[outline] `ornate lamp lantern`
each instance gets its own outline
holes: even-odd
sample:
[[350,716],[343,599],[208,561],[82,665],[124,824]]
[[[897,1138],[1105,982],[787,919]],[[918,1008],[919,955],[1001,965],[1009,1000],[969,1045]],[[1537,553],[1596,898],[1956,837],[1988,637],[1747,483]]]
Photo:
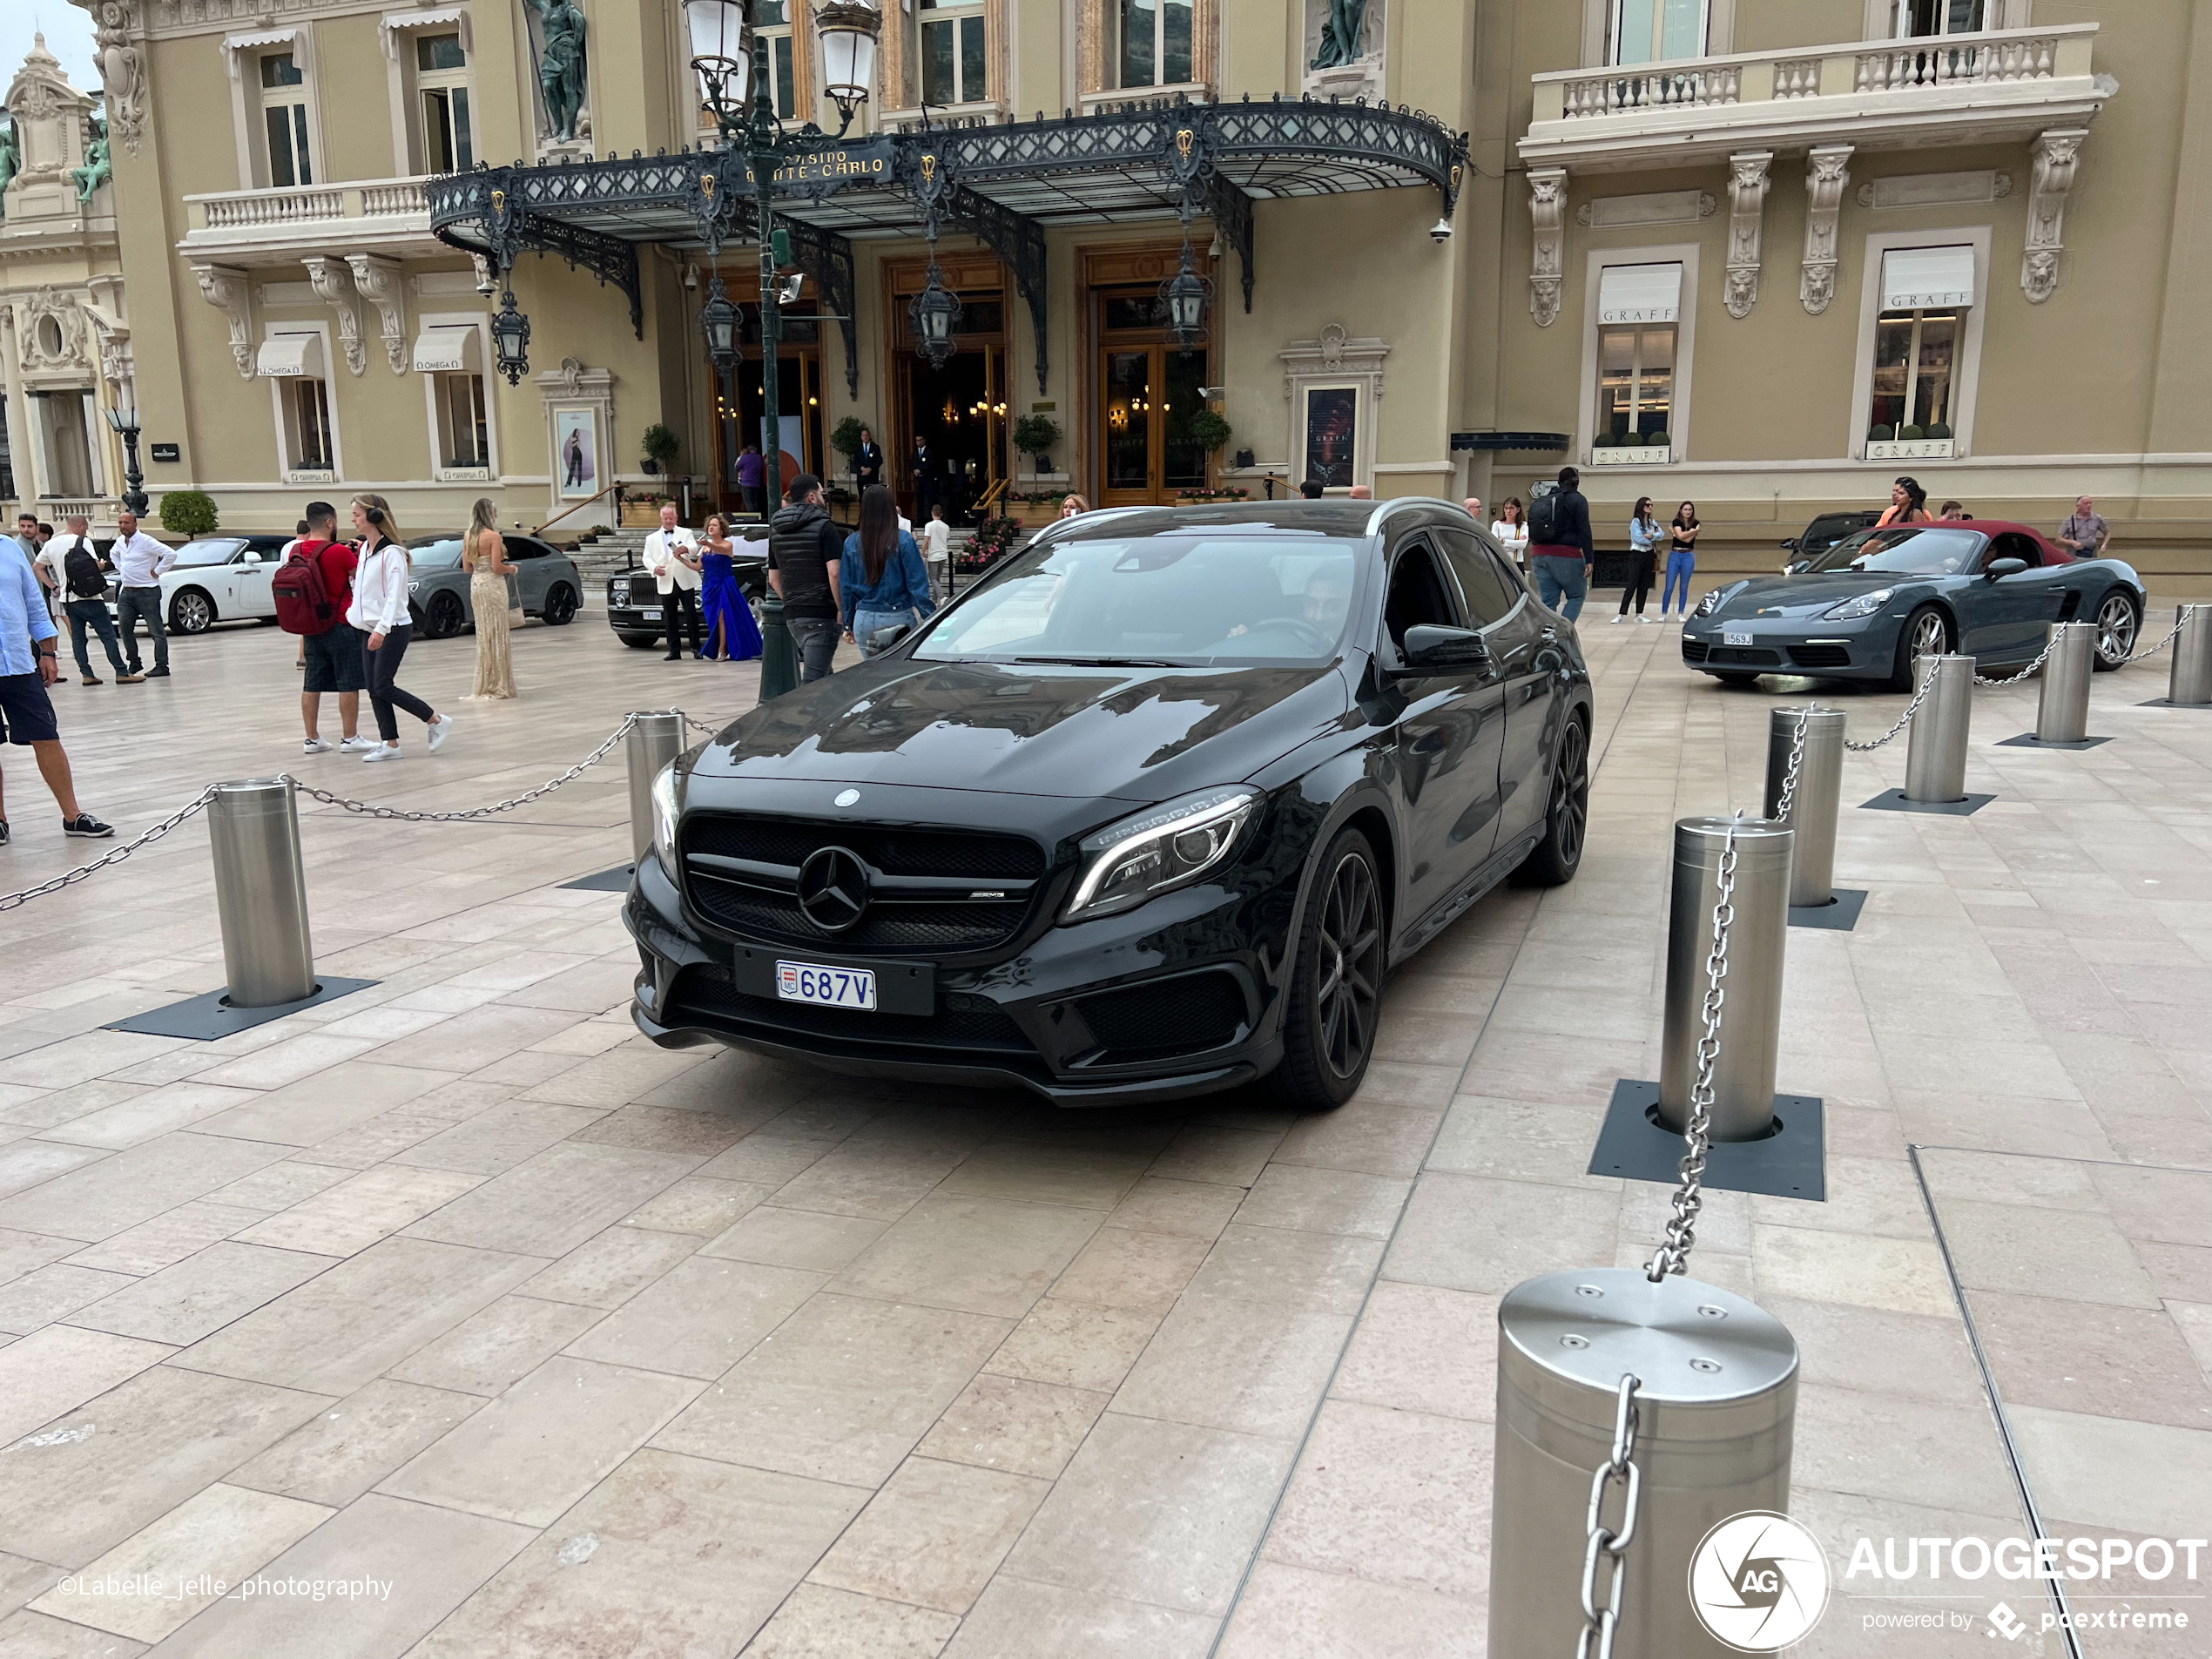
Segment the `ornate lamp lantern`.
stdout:
[[752,28],[748,16],[749,0],[682,0],[694,67],[699,78],[704,105],[713,112],[725,132],[741,129],[747,119],[751,92]]
[[933,259],[924,290],[911,303],[909,310],[910,323],[920,353],[934,368],[941,368],[957,349],[954,337],[963,307],[958,296],[942,285],[941,270]]
[[828,0],[815,10],[814,17],[824,64],[825,91],[836,105],[841,119],[838,137],[844,137],[861,105],[867,101],[874,75],[877,47],[883,20],[880,10],[869,0]]
[[728,300],[724,285],[717,272],[711,282],[710,297],[701,310],[701,327],[706,338],[711,358],[718,369],[727,371],[738,361],[738,333],[740,320],[738,308]]
[[502,307],[491,323],[497,369],[513,387],[529,369],[528,349],[532,327],[527,315],[520,311],[510,287],[503,292]]
[[1212,283],[1196,271],[1190,246],[1185,242],[1178,271],[1161,286],[1158,297],[1170,334],[1184,355],[1188,356],[1204,337],[1207,325]]

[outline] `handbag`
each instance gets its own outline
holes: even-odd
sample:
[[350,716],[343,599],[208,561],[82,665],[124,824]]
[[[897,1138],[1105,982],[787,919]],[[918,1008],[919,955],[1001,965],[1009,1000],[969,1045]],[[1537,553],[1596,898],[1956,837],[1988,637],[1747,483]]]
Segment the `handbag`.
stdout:
[[511,571],[506,574],[505,578],[508,597],[508,618],[511,627],[519,627],[524,623],[525,617],[519,583],[518,573]]

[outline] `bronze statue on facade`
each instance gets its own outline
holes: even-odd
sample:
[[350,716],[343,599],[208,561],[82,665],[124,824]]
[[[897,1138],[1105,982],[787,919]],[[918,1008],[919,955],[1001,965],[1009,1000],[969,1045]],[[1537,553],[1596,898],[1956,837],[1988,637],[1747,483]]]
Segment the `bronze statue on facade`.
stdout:
[[524,0],[542,20],[543,47],[539,61],[539,81],[554,136],[565,144],[577,137],[578,120],[587,95],[586,19],[574,0]]
[[1343,67],[1354,64],[1361,57],[1366,0],[1329,0],[1328,16],[1324,22],[1318,52],[1310,67],[1316,71]]

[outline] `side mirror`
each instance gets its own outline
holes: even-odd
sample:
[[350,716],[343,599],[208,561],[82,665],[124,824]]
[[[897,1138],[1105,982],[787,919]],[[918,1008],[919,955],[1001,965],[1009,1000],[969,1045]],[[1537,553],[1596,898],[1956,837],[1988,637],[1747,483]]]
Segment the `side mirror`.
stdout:
[[867,644],[872,651],[880,651],[898,644],[913,632],[913,624],[900,624],[891,627],[876,631],[868,637]]
[[1478,631],[1453,627],[1421,624],[1407,628],[1400,651],[1404,665],[1395,672],[1404,676],[1484,672],[1489,670],[1493,661],[1486,642]]
[[1783,540],[1779,544],[1782,550],[1793,552],[1798,550],[1799,545],[1799,539],[1795,536]]
[[243,554],[241,563],[248,564],[257,564],[260,563],[260,556],[258,551],[249,550]]
[[2003,557],[1993,561],[1985,570],[1985,579],[1992,581],[2020,573],[2029,568],[2025,561],[2016,557]]

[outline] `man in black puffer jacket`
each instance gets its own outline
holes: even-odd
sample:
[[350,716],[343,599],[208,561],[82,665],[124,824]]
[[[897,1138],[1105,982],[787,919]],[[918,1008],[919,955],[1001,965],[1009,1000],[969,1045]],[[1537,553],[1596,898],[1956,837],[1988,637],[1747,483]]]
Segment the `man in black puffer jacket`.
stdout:
[[793,478],[784,504],[772,518],[768,562],[768,583],[784,602],[786,622],[800,660],[802,685],[829,676],[840,631],[840,569],[846,536],[832,522],[824,504],[820,480],[803,472]]

